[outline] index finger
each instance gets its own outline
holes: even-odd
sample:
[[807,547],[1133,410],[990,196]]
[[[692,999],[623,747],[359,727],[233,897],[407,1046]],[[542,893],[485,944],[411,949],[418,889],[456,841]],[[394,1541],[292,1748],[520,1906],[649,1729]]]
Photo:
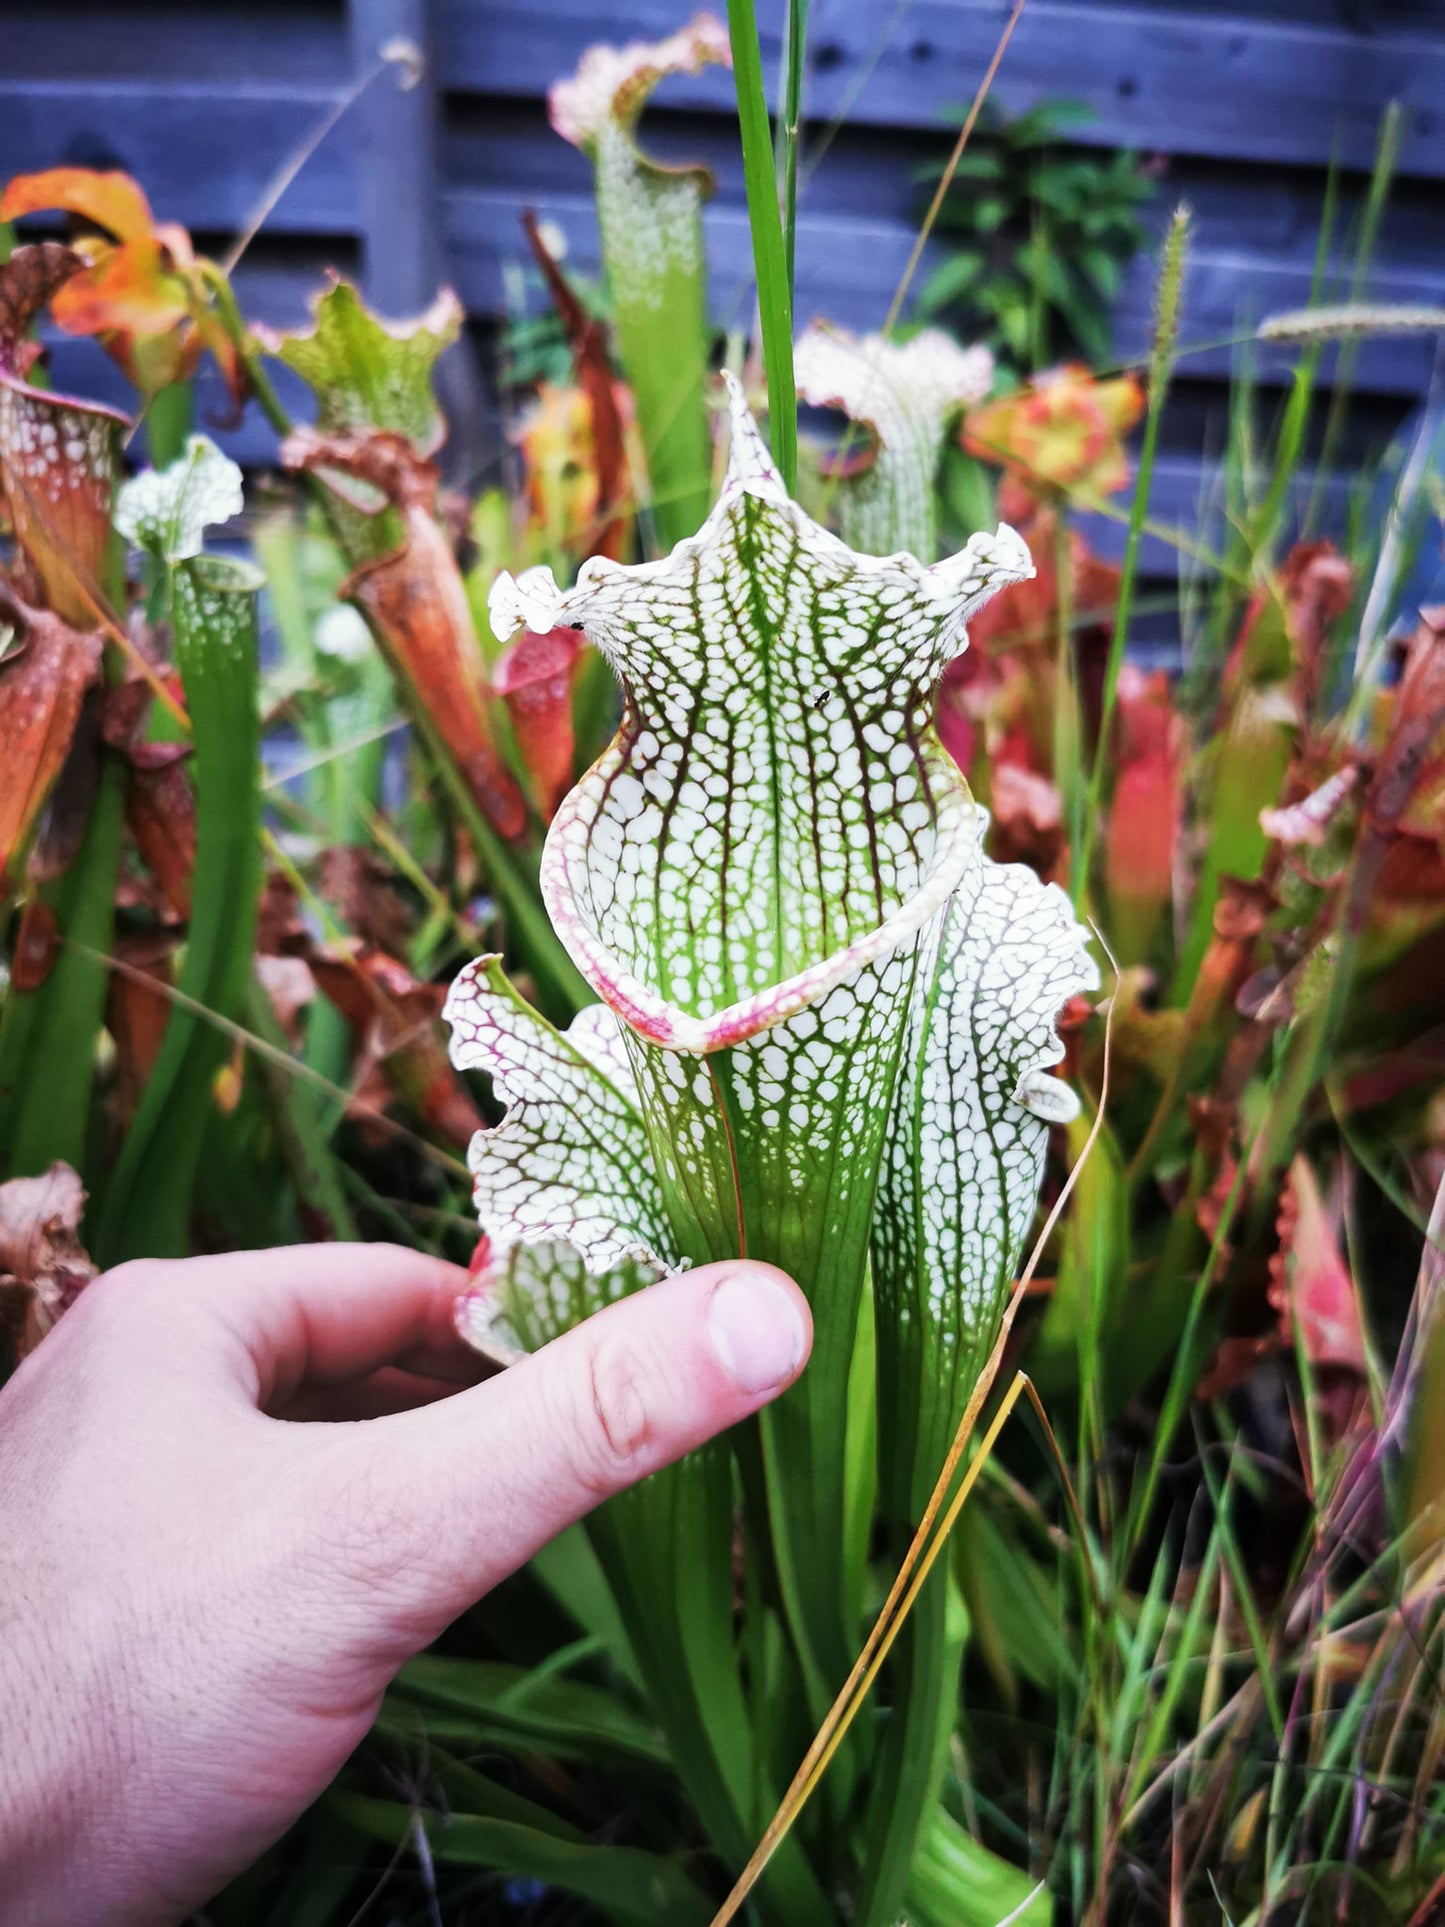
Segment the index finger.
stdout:
[[286,1403],[301,1386],[344,1383],[405,1359],[467,1358],[467,1351],[453,1324],[453,1308],[468,1281],[465,1269],[427,1254],[390,1244],[320,1244],[224,1254],[187,1262],[178,1287],[203,1299],[238,1348],[241,1384],[247,1398],[259,1407]]

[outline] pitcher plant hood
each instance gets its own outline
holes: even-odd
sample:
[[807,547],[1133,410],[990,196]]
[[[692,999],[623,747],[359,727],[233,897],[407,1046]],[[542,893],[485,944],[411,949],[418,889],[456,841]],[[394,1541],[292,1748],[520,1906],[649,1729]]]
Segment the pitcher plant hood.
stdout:
[[560,807],[546,844],[541,887],[556,929],[585,977],[640,1037],[668,1049],[704,1056],[764,1032],[897,950],[944,906],[977,853],[977,821],[966,783],[939,745],[931,723],[934,689],[945,663],[966,644],[965,620],[994,591],[1031,573],[1027,547],[1010,528],[975,536],[959,554],[928,568],[909,555],[860,556],[809,517],[783,490],[737,382],[728,377],[733,442],[725,487],[706,524],[661,561],[625,567],[597,557],[582,566],[575,588],[560,591],[547,568],[498,578],[490,608],[497,635],[569,625],[586,631],[622,682],[626,704],[618,738]]

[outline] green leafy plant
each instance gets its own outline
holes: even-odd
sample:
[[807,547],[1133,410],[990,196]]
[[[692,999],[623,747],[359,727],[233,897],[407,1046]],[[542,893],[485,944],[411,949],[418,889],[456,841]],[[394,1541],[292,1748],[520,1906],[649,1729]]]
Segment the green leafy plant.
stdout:
[[[919,314],[955,325],[967,339],[985,341],[1015,366],[1042,369],[1074,355],[1104,361],[1111,351],[1112,315],[1128,267],[1150,238],[1141,213],[1157,193],[1153,176],[1132,152],[1104,154],[1071,142],[1071,132],[1091,111],[1067,102],[1044,102],[1010,119],[990,104],[942,202],[935,228],[945,256],[927,277],[917,299]],[[930,169],[922,178],[936,182],[940,170]]]

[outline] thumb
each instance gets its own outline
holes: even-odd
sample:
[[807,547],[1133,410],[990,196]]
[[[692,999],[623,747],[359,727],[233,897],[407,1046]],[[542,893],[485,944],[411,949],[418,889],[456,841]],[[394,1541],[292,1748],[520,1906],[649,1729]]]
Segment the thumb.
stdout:
[[[350,1429],[349,1450],[327,1458],[331,1517],[350,1492],[374,1520],[386,1520],[387,1568],[394,1575],[407,1628],[442,1627],[597,1503],[687,1453],[771,1401],[799,1375],[812,1344],[811,1317],[802,1292],[772,1266],[729,1260],[666,1280],[622,1300],[484,1384],[427,1407]],[[357,1543],[355,1532],[332,1536],[331,1544]],[[391,1538],[400,1524],[404,1547]]]

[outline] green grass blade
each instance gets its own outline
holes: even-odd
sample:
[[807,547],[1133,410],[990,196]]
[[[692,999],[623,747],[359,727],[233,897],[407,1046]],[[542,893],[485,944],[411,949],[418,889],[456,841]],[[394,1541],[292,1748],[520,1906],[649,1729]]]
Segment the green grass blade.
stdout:
[[972,1838],[945,1810],[939,1807],[926,1825],[909,1879],[907,1917],[925,1927],[1013,1927],[1047,1927],[1053,1916],[1052,1902],[1032,1877]]
[[792,305],[795,288],[795,251],[798,193],[799,143],[806,42],[807,0],[788,0],[787,26],[784,47],[781,107],[775,132],[776,161],[782,207],[783,237],[789,300]]
[[392,1843],[404,1843],[416,1829],[425,1829],[428,1854],[441,1863],[488,1867],[503,1873],[536,1879],[590,1901],[620,1927],[656,1927],[660,1920],[679,1927],[706,1927],[712,1906],[677,1862],[627,1846],[590,1844],[579,1837],[565,1837],[545,1824],[552,1817],[542,1808],[511,1795],[509,1799],[537,1816],[531,1823],[452,1809],[445,1815],[428,1816],[406,1805],[348,1794],[333,1796],[331,1808],[360,1831]]
[[[265,1092],[266,1104],[309,1234],[350,1241],[358,1236],[346,1192],[344,1169],[331,1144],[331,1124],[341,1108],[312,1085],[287,1074],[275,1059],[259,1054],[253,1061]],[[281,1056],[289,1054],[286,1037],[268,994],[254,980],[247,993],[245,1012],[246,1026]]]
[[768,390],[769,442],[780,477],[790,495],[795,489],[797,470],[797,409],[793,365],[793,325],[791,285],[770,128],[753,0],[729,0],[728,13],[759,308],[759,320]]
[[424,1654],[404,1668],[391,1692],[422,1707],[439,1707],[474,1718],[478,1746],[499,1745],[519,1751],[529,1747],[557,1758],[595,1758],[604,1762],[637,1761],[652,1767],[667,1767],[669,1754],[655,1726],[623,1706],[612,1692],[561,1677],[541,1677],[520,1667]]
[[194,384],[188,379],[169,382],[152,396],[145,410],[145,431],[151,464],[159,470],[181,458],[194,421]]
[[1265,565],[1271,561],[1300,462],[1322,354],[1319,346],[1308,351],[1297,364],[1274,452],[1270,483],[1249,536],[1251,552]]
[[535,1555],[528,1568],[559,1605],[589,1634],[604,1641],[613,1669],[636,1690],[642,1691],[642,1674],[603,1571],[583,1526],[576,1524]]
[[1145,1721],[1132,1749],[1132,1772],[1122,1803],[1127,1810],[1136,1801],[1168,1748],[1171,1729],[1199,1657],[1208,1651],[1206,1611],[1212,1599],[1219,1544],[1217,1536],[1210,1537],[1202,1562],[1192,1581],[1194,1591],[1176,1643],[1165,1667],[1163,1684],[1152,1707],[1143,1709]]
[[1199,1462],[1203,1479],[1215,1511],[1215,1528],[1224,1562],[1234,1584],[1236,1598],[1270,1722],[1277,1743],[1283,1738],[1286,1714],[1280,1696],[1275,1656],[1272,1652],[1250,1578],[1244,1552],[1234,1528],[1232,1515],[1233,1473],[1221,1484],[1212,1468],[1208,1447],[1202,1437],[1199,1441]]
[[[1356,235],[1348,298],[1351,303],[1358,303],[1366,293],[1381,224],[1398,169],[1402,142],[1409,122],[1400,101],[1390,102],[1382,119],[1373,168]],[[1359,340],[1347,340],[1340,348],[1321,445],[1319,472],[1323,479],[1335,460],[1347,417],[1360,346]]]

